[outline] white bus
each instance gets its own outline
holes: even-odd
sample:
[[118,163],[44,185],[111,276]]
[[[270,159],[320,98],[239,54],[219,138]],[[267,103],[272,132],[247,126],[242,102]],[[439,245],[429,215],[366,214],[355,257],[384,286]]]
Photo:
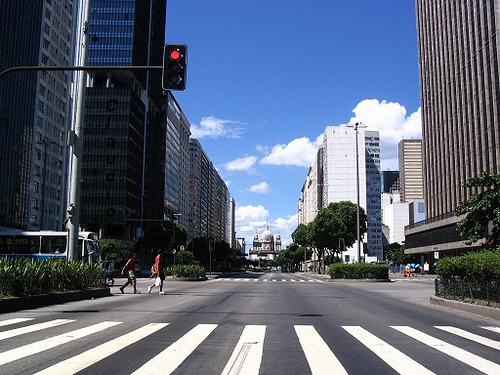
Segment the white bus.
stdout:
[[[67,259],[68,253],[68,232],[64,231],[52,231],[48,230],[36,231],[6,230],[8,231],[0,231],[0,257],[21,257],[39,259]],[[100,262],[100,253],[98,243],[98,233],[81,231],[79,234],[78,247],[79,245],[79,260],[85,261],[92,264]]]

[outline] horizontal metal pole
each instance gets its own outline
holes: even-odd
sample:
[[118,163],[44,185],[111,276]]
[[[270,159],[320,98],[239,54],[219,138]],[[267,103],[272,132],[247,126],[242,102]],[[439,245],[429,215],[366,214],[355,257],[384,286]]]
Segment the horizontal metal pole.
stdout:
[[163,66],[15,66],[17,67],[12,67],[0,72],[0,77],[10,73],[22,71],[77,71],[81,70],[90,71],[99,71],[106,70],[111,71],[134,70],[152,70],[163,69]]

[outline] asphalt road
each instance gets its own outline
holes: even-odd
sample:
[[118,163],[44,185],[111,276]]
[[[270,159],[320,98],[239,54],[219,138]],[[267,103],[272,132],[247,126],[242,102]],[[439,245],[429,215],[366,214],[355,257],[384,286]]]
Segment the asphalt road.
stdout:
[[257,273],[226,277],[200,282],[165,281],[165,295],[147,294],[148,279],[139,279],[138,288],[143,294],[134,294],[129,286],[122,295],[117,288],[122,280],[118,280],[111,297],[70,303],[0,315],[0,374],[32,374],[37,372],[51,374],[230,374],[454,374],[500,374],[500,321],[475,315],[428,304],[434,287],[432,278],[399,279],[389,283],[328,281],[299,274]]

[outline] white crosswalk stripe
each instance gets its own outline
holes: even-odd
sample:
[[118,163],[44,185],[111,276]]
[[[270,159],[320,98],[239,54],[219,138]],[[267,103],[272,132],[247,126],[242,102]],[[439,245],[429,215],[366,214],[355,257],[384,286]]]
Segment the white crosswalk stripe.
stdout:
[[495,349],[500,351],[500,342],[498,341],[483,337],[479,335],[474,334],[458,328],[449,326],[436,326],[434,327],[456,335],[470,340]]
[[72,374],[82,370],[91,365],[115,353],[157,331],[168,325],[168,323],[151,323],[106,343],[102,344],[79,355],[68,359],[35,374],[36,375],[59,375]]
[[262,357],[266,326],[262,325],[250,325],[245,327],[241,336],[231,356],[222,373],[222,375],[236,375],[240,374],[251,375],[258,375]]
[[[105,321],[17,347],[15,337],[43,330],[45,338],[53,327],[70,327],[64,325],[76,320],[58,319],[32,325],[33,318],[0,319],[0,327],[26,323],[25,327],[2,331],[0,335],[12,349],[8,350],[6,345],[1,345],[4,351],[0,353],[0,373],[4,374],[2,366],[27,357],[50,350],[54,352],[68,343],[89,336],[91,340],[98,340],[105,336],[107,341],[92,348],[44,368],[43,360],[35,375],[56,374],[74,374],[86,369],[91,370],[96,363],[107,360],[115,354],[158,333],[153,339],[157,345],[161,345],[161,338],[170,332],[170,323],[150,323],[122,335],[108,339],[109,334],[106,330],[124,322]],[[379,358],[380,364],[400,374],[419,374],[430,375],[435,373],[411,357],[408,347],[415,347],[415,351],[421,351],[421,346],[426,345],[438,352],[437,356],[447,355],[462,363],[460,373],[465,373],[463,369],[469,366],[485,374],[500,374],[500,360],[495,362],[463,349],[459,344],[453,345],[432,335],[408,326],[389,326],[400,333],[393,333],[390,340],[377,336],[368,329],[353,325],[340,326],[349,335]],[[197,324],[177,339],[164,346],[157,355],[152,354],[150,359],[146,357],[131,370],[135,375],[150,374],[169,374],[182,369],[181,365],[197,350],[205,351],[203,345],[208,345],[208,339],[220,324]],[[265,341],[268,325],[244,325],[230,328],[239,330],[239,340],[233,333],[234,343],[228,343],[230,347],[234,347],[231,356],[221,367],[223,375],[257,375],[264,370],[261,367],[266,354]],[[312,375],[335,374],[348,374],[349,360],[344,358],[342,352],[336,352],[335,347],[326,342],[323,334],[312,325],[293,325],[293,329],[304,357]],[[496,358],[493,352],[500,349],[500,341],[487,337],[453,326],[429,326],[429,330],[444,337],[457,338],[454,342],[464,342],[468,340],[490,351],[490,358]],[[397,348],[402,338],[394,339],[394,334],[415,340],[415,344],[405,345],[404,352]],[[500,327],[485,326],[478,328],[500,333]]]
[[336,374],[340,375],[344,374],[348,374],[343,366],[318,333],[313,326],[296,325],[295,328],[299,341],[307,359],[311,370],[312,375],[321,375]]
[[320,283],[324,281],[320,280],[315,280],[311,279],[307,280],[301,279],[287,279],[265,278],[256,278],[252,279],[246,278],[218,278],[213,280],[213,281],[217,281],[242,282],[270,282],[268,281],[275,282],[299,282],[306,283],[304,282],[316,283]]
[[496,327],[484,326],[486,327],[481,327],[481,328],[489,330],[495,332],[500,333],[500,327]]
[[134,372],[133,375],[154,374],[171,374],[208,336],[217,326],[217,324],[199,324],[185,335],[178,340]]
[[57,319],[50,321],[36,324],[18,328],[14,329],[8,331],[0,332],[0,340],[2,340],[36,331],[53,327],[71,322],[74,320],[62,319]]
[[500,365],[483,358],[453,345],[447,343],[415,329],[407,326],[391,326],[395,329],[418,341],[469,365],[486,374],[492,375],[496,375],[500,374]]
[[435,373],[428,370],[417,362],[387,343],[377,337],[361,327],[357,326],[343,326],[343,328],[374,353],[400,374],[411,375],[426,374],[430,375]]
[[0,365],[4,364],[35,354],[51,349],[69,342],[92,334],[106,329],[115,325],[122,324],[119,322],[114,322],[106,321],[63,334],[50,338],[0,353]]
[[0,321],[0,327],[19,323],[35,319],[33,318],[12,318],[14,319],[9,319],[4,321]]

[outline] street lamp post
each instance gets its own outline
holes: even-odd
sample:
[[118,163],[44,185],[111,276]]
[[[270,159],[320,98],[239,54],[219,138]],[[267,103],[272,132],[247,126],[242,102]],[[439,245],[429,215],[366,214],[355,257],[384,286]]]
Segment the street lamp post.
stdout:
[[359,133],[358,129],[366,127],[362,123],[358,122],[353,125],[347,125],[347,127],[354,128],[355,132],[355,139],[356,161],[356,170],[357,204],[356,211],[357,217],[356,226],[357,234],[356,239],[357,237],[357,250],[358,262],[361,262],[361,250],[360,227],[360,187],[359,164],[359,154],[358,137],[358,133]]
[[175,217],[174,222],[173,241],[173,264],[175,265],[176,246],[175,238],[176,236],[176,227],[179,220],[179,217],[183,215],[179,213],[174,213],[173,216]]
[[[70,190],[68,213],[69,218],[67,226],[68,232],[68,261],[74,261],[79,259],[78,242],[79,234],[80,196],[81,174],[83,150],[83,134],[82,130],[83,126],[87,75],[86,71],[80,71],[78,78],[78,87],[76,116],[74,128],[68,143],[73,147],[72,154]],[[90,1],[86,1],[84,15],[85,19],[80,59],[82,67],[86,65],[88,35],[87,34],[87,28],[90,12]]]

